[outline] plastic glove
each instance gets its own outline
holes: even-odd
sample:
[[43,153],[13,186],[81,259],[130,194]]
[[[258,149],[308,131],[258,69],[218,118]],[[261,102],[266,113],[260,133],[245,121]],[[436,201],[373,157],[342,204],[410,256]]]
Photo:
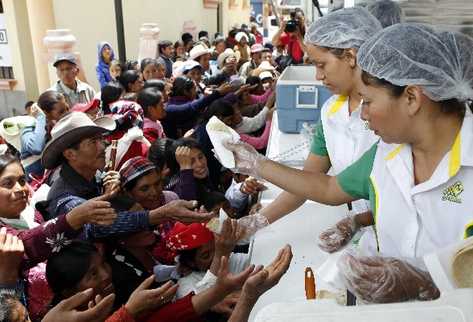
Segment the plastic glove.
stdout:
[[244,232],[241,237],[240,240],[247,240],[251,237],[258,231],[263,228],[269,225],[269,222],[267,218],[259,213],[255,213],[257,214],[246,216],[241,218],[237,221],[239,227],[244,229]]
[[336,252],[349,242],[358,230],[354,217],[346,217],[338,222],[336,225],[322,232],[319,236],[319,241],[318,246],[324,251],[330,253]]
[[406,262],[395,258],[371,257],[355,257],[350,254],[343,255],[337,264],[344,278],[347,288],[358,297],[367,302],[380,303],[400,302],[411,300],[430,300],[438,298],[440,293],[431,278],[429,273],[421,270],[411,265]]
[[223,144],[228,150],[232,151],[235,159],[235,169],[232,169],[234,172],[252,176],[252,177],[259,178],[257,170],[260,162],[266,159],[266,157],[257,152],[254,147],[242,141],[235,142],[237,143],[229,142],[224,142]]

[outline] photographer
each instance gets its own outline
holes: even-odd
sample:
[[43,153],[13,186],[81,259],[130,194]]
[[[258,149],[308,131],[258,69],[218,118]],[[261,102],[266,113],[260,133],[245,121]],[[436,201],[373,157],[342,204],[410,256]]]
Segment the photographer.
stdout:
[[275,34],[272,40],[273,47],[284,45],[287,54],[279,57],[278,60],[278,64],[282,71],[286,66],[294,64],[299,64],[303,63],[304,51],[304,47],[303,40],[305,32],[304,15],[301,9],[291,12],[291,19],[286,21],[281,17],[279,31]]

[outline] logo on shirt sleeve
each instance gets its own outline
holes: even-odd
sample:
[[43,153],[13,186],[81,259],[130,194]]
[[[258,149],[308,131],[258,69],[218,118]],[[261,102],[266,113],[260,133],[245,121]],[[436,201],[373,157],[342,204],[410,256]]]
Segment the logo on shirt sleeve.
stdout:
[[459,181],[444,189],[442,193],[442,201],[448,201],[458,203],[462,203],[462,201],[460,197],[460,194],[464,191],[464,187],[462,183],[462,182]]

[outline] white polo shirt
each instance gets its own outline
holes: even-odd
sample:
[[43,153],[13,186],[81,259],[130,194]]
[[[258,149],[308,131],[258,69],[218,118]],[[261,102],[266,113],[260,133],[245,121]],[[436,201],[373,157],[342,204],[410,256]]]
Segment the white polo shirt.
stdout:
[[[331,173],[337,175],[360,158],[379,138],[374,132],[368,129],[361,118],[361,107],[350,113],[349,108],[349,100],[347,96],[338,95],[334,95],[325,103],[321,110],[321,123],[325,142],[319,141],[322,145],[324,142],[331,164]],[[369,210],[369,203],[363,200],[359,200],[352,203],[354,213],[361,213]]]
[[356,198],[370,198],[375,218],[375,224],[378,250],[383,256],[404,257],[421,257],[438,249],[459,241],[473,234],[473,117],[469,114],[464,118],[462,126],[451,148],[438,165],[430,179],[425,182],[415,185],[412,153],[411,146],[407,144],[396,145],[381,142],[371,148],[361,159],[337,176],[338,182],[344,191]]

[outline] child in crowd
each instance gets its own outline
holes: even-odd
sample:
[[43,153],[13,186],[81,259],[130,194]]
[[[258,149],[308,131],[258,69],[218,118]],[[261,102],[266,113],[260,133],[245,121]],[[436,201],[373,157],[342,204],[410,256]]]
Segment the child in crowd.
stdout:
[[152,58],[146,58],[141,61],[140,68],[142,75],[143,80],[145,81],[153,79],[156,79],[161,80],[165,78],[166,74],[166,67],[161,63],[157,60]]
[[121,62],[117,60],[113,60],[110,64],[109,73],[110,71],[111,81],[117,81],[121,74],[122,70],[122,66]]
[[164,108],[164,101],[163,96],[161,92],[155,88],[146,88],[141,91],[138,95],[137,99],[137,103],[142,107],[144,114],[143,134],[148,141],[152,143],[157,139],[164,138],[165,134],[162,126],[160,120],[166,116],[166,112]]
[[98,44],[98,63],[96,69],[97,78],[100,84],[101,89],[109,82],[113,79],[110,72],[111,63],[114,59],[114,52],[109,42],[102,42]]

